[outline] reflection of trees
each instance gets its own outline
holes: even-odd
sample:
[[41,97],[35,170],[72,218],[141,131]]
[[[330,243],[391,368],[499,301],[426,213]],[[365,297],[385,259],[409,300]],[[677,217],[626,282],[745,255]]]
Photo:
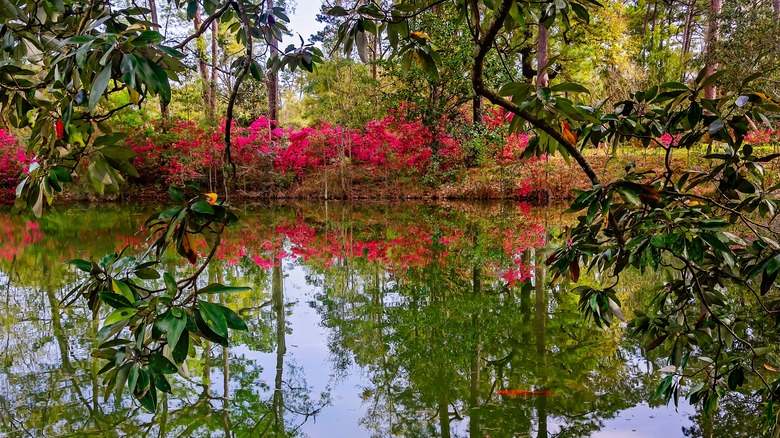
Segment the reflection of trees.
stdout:
[[[375,288],[368,269],[353,271],[355,284],[368,286],[343,296],[338,288],[325,287],[318,308],[325,322],[333,326],[332,350],[335,355],[347,356],[366,369],[371,385],[363,390],[366,412],[361,422],[377,436],[441,436],[462,435],[465,429],[471,437],[529,435],[583,436],[600,429],[602,420],[641,401],[644,383],[643,374],[628,362],[625,352],[617,348],[622,334],[617,330],[605,333],[580,322],[575,297],[548,288],[538,254],[527,253],[538,280],[527,280],[512,290],[493,278],[484,278],[482,268],[491,249],[486,247],[485,229],[471,227],[464,241],[471,242],[471,247],[459,247],[457,252],[434,242],[431,247],[433,255],[428,263],[391,276],[382,289]],[[523,398],[501,398],[495,394],[497,389],[550,390],[552,397],[538,396]],[[349,358],[339,357],[337,363],[349,362]],[[383,295],[377,300],[373,295],[378,291]]]
[[[209,267],[209,281],[253,285],[253,292],[214,298],[240,312],[250,328],[249,333],[234,333],[230,349],[208,344],[187,362],[190,378],[172,377],[173,394],[162,398],[157,414],[147,414],[128,400],[105,403],[99,371],[103,361],[89,358],[96,326],[89,311],[82,307],[60,308],[59,299],[66,293],[73,274],[52,261],[117,249],[112,243],[136,228],[143,215],[124,215],[119,212],[65,212],[42,219],[40,229],[46,238],[0,262],[0,317],[3,327],[0,379],[0,431],[12,437],[73,435],[188,436],[296,436],[302,423],[329,401],[311,392],[302,369],[286,349],[291,299],[285,295],[284,266],[276,257],[267,270],[252,261],[252,244],[272,240],[274,249],[296,245],[303,255],[295,262],[307,272],[307,282],[319,288],[314,304],[328,330],[336,380],[345,376],[353,362],[362,367],[368,383],[362,392],[365,410],[362,422],[375,436],[542,436],[579,437],[598,431],[618,411],[649,399],[656,379],[639,369],[641,352],[624,340],[620,328],[602,332],[583,323],[576,309],[576,298],[563,286],[547,287],[541,251],[520,249],[538,247],[535,233],[524,234],[519,224],[539,223],[534,215],[505,206],[456,208],[330,205],[324,208],[292,206],[248,213],[231,245],[248,248],[250,257],[230,257]],[[707,437],[715,424],[717,436],[753,436],[743,424],[758,404],[757,400],[724,399],[714,421],[695,416],[689,436]],[[311,231],[295,242],[276,225],[299,222]],[[552,390],[552,396],[501,397],[497,390]],[[625,283],[642,290],[650,283],[647,276],[625,273]],[[627,307],[650,298],[631,290],[622,290]],[[776,336],[772,326],[743,336]],[[521,268],[524,276],[499,278],[510,268]],[[166,268],[180,272],[191,268],[166,261]],[[80,231],[82,226],[100,230],[97,236]]]
[[[265,305],[272,293],[271,280],[264,270],[253,264],[213,264],[209,270],[209,281],[237,281],[255,286],[255,291],[245,294],[218,297],[222,303],[238,309],[247,320],[250,332],[234,339],[237,344],[230,349],[206,344],[187,363],[189,378],[172,377],[173,394],[162,397],[156,414],[148,414],[127,398],[106,400],[102,378],[98,373],[104,361],[89,356],[101,318],[93,319],[90,311],[79,304],[64,309],[59,301],[70,289],[70,274],[61,266],[52,262],[75,256],[76,248],[88,248],[91,242],[88,236],[65,233],[63,243],[59,243],[51,225],[45,247],[27,249],[0,265],[7,273],[0,273],[0,319],[4,326],[3,366],[0,370],[0,435],[12,437],[35,436],[258,436],[259,431],[265,431],[264,436],[296,436],[302,423],[327,402],[326,398],[312,399],[303,371],[292,361],[284,363],[286,326],[282,290],[273,286],[274,313],[278,318],[268,319]],[[259,352],[276,351],[278,358],[274,388],[262,382],[263,369],[258,360],[237,352],[246,349]],[[101,225],[120,236],[137,227],[135,223],[120,221]],[[189,269],[168,263],[166,269]],[[114,251],[112,246],[94,251]],[[66,221],[57,221],[67,230]]]

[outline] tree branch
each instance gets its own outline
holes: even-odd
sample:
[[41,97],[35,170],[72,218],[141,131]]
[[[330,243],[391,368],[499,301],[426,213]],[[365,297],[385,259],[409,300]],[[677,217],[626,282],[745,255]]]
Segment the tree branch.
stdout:
[[560,132],[548,123],[525,110],[521,109],[518,105],[503,97],[487,87],[484,82],[484,63],[487,54],[491,49],[498,33],[507,17],[514,0],[502,0],[496,9],[493,17],[488,27],[484,32],[482,38],[476,39],[477,49],[474,58],[474,64],[472,68],[472,84],[476,93],[486,98],[495,104],[519,116],[538,129],[542,130],[559,143],[577,162],[594,186],[600,183],[598,176],[579,150],[576,145],[567,140]]
[[232,2],[227,1],[224,6],[210,15],[204,20],[199,28],[195,33],[187,37],[177,45],[173,46],[174,49],[179,50],[183,48],[191,41],[201,36],[204,32],[210,28],[211,23],[222,15],[231,6]]

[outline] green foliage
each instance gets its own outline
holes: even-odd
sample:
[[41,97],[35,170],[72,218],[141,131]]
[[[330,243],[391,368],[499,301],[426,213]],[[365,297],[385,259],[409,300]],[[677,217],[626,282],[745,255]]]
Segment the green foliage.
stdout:
[[[171,393],[171,385],[166,375],[178,373],[186,376],[184,362],[204,340],[227,346],[229,330],[248,330],[244,322],[232,309],[198,298],[206,295],[247,291],[251,288],[230,286],[215,283],[199,288],[198,278],[214,255],[225,227],[237,219],[227,205],[213,203],[217,195],[197,196],[185,201],[183,190],[172,187],[171,198],[184,204],[151,216],[146,222],[146,229],[154,239],[148,250],[138,258],[121,252],[107,255],[98,262],[76,259],[65,261],[85,274],[87,278],[75,287],[68,295],[85,298],[94,315],[99,314],[103,303],[113,309],[105,318],[97,336],[99,345],[91,355],[108,361],[101,369],[106,397],[112,392],[119,398],[125,389],[146,409],[155,412],[158,401],[157,391]],[[173,245],[179,254],[195,266],[197,260],[196,235],[203,236],[211,250],[194,274],[179,280],[170,272],[160,273],[160,260],[167,247]],[[161,278],[163,283],[161,288],[150,282]],[[149,254],[156,256],[147,261]]]
[[305,96],[303,100],[304,116],[313,125],[324,123],[330,123],[350,129],[357,129],[366,125],[369,121],[381,119],[384,115],[387,108],[391,108],[379,95],[380,82],[373,78],[367,66],[348,60],[333,59],[324,63],[312,74],[306,76],[304,88]]
[[[677,401],[684,379],[705,370],[709,382],[689,391],[687,397],[692,404],[701,403],[706,413],[712,413],[725,390],[718,383],[726,378],[728,390],[735,390],[752,375],[766,385],[763,391],[768,401],[774,401],[769,385],[758,369],[762,357],[773,349],[752,339],[746,321],[751,317],[725,294],[729,287],[746,287],[762,307],[772,314],[777,305],[769,291],[777,292],[778,245],[770,224],[778,207],[777,186],[766,185],[764,164],[776,156],[755,156],[752,146],[743,142],[748,130],[747,115],[761,120],[766,112],[777,112],[777,105],[755,93],[746,92],[740,98],[711,101],[699,97],[700,90],[716,77],[705,78],[701,75],[697,88],[691,89],[679,83],[669,83],[648,92],[634,94],[633,99],[623,102],[619,112],[600,116],[600,123],[585,126],[607,126],[606,141],[623,141],[630,138],[645,139],[665,128],[679,137],[666,147],[667,171],[659,176],[629,166],[623,179],[581,192],[569,210],[580,213],[578,225],[567,232],[568,244],[558,250],[548,261],[560,275],[571,274],[574,266],[579,264],[597,272],[610,274],[617,281],[627,267],[665,271],[669,278],[659,289],[646,311],[638,314],[629,325],[649,351],[662,347],[673,374],[662,380],[656,394]],[[673,152],[695,145],[706,137],[719,141],[716,152],[705,156],[709,173],[674,169],[669,165]],[[580,286],[581,310],[598,324],[611,322],[603,311],[617,309],[611,301],[607,307],[600,292]]]

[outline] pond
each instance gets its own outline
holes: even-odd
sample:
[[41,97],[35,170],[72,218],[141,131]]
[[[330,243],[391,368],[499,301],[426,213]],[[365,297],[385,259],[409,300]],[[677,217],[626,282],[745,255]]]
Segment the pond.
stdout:
[[[171,377],[172,393],[161,396],[156,413],[148,412],[129,397],[105,396],[100,371],[103,360],[89,356],[106,313],[94,317],[82,300],[66,307],[62,302],[79,278],[74,268],[60,262],[141,247],[145,236],[136,233],[153,208],[131,205],[58,208],[40,220],[19,216],[0,215],[0,316],[3,326],[0,377],[0,437],[117,436],[501,437],[611,437],[756,436],[751,420],[758,415],[758,401],[738,395],[725,399],[714,420],[704,417],[681,399],[678,409],[653,397],[664,363],[644,354],[623,323],[600,329],[581,319],[570,284],[548,278],[544,264],[547,245],[569,220],[556,208],[534,208],[521,204],[353,204],[326,202],[246,206],[206,274],[208,280],[252,287],[253,291],[214,298],[242,315],[250,330],[231,332],[231,347],[209,345],[187,360],[186,374]],[[634,272],[624,277],[619,295],[627,316],[644,302],[654,277]],[[164,258],[165,269],[183,274],[194,270],[179,258]],[[584,273],[579,282],[598,283],[598,279]]]

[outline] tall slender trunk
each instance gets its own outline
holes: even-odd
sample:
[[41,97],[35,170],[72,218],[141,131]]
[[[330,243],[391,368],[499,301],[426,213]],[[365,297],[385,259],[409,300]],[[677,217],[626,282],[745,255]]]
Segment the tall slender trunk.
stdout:
[[[710,13],[708,27],[705,39],[706,69],[706,76],[708,77],[716,72],[717,66],[714,57],[714,47],[717,42],[718,38],[719,16],[721,12],[722,0],[711,0]],[[715,99],[717,92],[715,84],[710,84],[705,87],[705,98],[710,99]]]
[[[536,261],[537,263],[535,271],[535,317],[537,366],[538,374],[541,389],[545,389],[547,382],[546,332],[547,310],[548,302],[546,294],[547,290],[545,266],[542,264],[544,259],[541,258]],[[548,435],[547,412],[547,396],[541,395],[536,398],[536,406],[538,421],[538,438],[546,438]]]
[[217,83],[218,79],[217,72],[219,52],[218,39],[219,29],[218,20],[214,20],[212,23],[212,32],[211,41],[212,45],[211,50],[211,70],[210,91],[211,115],[214,118],[218,112],[218,88]]
[[229,356],[229,347],[223,347],[222,351],[223,353],[223,402],[222,417],[225,436],[230,438],[231,434],[230,409],[230,389],[229,385],[230,381]]
[[286,352],[285,315],[283,284],[283,273],[280,259],[275,259],[272,274],[272,294],[273,308],[276,318],[276,340],[277,344],[276,359],[276,370],[274,386],[273,404],[274,412],[274,425],[275,437],[283,436],[284,428],[284,404],[282,388],[283,380],[284,356]]
[[[155,30],[160,31],[159,22],[159,18],[156,4],[156,0],[148,0],[148,6],[150,10],[152,23],[156,26]],[[162,98],[160,101],[160,110],[162,118],[169,118],[170,114],[167,104],[162,101]]]
[[[203,94],[203,100],[206,111],[206,116],[211,119],[211,115],[209,113],[211,106],[209,79],[208,68],[206,60],[206,49],[204,36],[200,35],[196,41],[196,53],[199,72],[201,77]],[[193,19],[194,27],[196,32],[200,29],[202,22],[200,8],[197,8]]]
[[375,82],[377,79],[377,62],[379,54],[378,51],[378,42],[379,38],[377,36],[373,36],[372,53],[372,78]]
[[774,0],[773,3],[773,17],[776,22],[780,20],[780,0]]
[[549,32],[547,28],[544,24],[540,23],[539,24],[537,47],[537,88],[546,87],[549,85],[549,77],[547,65],[548,61],[548,52]]
[[[481,430],[480,418],[477,409],[480,403],[479,394],[479,389],[481,377],[480,371],[482,350],[481,338],[479,328],[480,325],[479,310],[472,315],[472,324],[476,330],[477,338],[475,341],[470,364],[469,381],[470,379],[469,396],[469,406],[470,410],[469,419],[469,438],[482,438],[484,435]],[[475,263],[472,267],[472,289],[475,299],[481,300],[482,292],[482,267],[479,263]],[[474,236],[474,244],[476,245],[479,230],[477,229]]]
[[682,42],[682,50],[680,74],[680,79],[682,83],[684,81],[686,71],[685,67],[687,62],[688,54],[690,50],[690,46],[693,29],[692,22],[695,2],[693,1],[685,6],[687,6],[685,18],[685,23]]
[[[276,71],[269,70],[267,76],[268,106],[269,119],[276,121],[278,127],[278,111],[279,107],[278,84],[278,76]],[[278,56],[279,53],[278,48],[278,42],[271,33],[269,44],[269,52],[270,56]],[[270,9],[274,7],[274,0],[267,0],[267,8]]]

